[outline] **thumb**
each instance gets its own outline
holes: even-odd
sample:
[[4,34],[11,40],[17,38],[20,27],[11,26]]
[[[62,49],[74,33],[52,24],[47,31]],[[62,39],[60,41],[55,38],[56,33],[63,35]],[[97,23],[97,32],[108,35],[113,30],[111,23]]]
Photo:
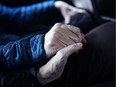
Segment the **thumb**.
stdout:
[[66,16],[64,16],[65,23],[64,21],[65,24],[69,24],[70,22],[70,17]]
[[76,53],[80,50],[81,50],[83,45],[81,44],[83,43],[75,43],[77,44],[73,44],[66,47],[62,49],[57,52],[59,54],[64,58],[67,58],[72,54],[76,52]]

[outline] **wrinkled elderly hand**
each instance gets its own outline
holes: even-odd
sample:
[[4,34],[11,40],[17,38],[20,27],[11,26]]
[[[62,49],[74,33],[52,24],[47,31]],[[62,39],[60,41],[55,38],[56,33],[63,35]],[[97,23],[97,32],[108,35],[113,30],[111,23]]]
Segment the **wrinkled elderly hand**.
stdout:
[[83,42],[87,41],[85,40],[83,35],[81,33],[80,29],[76,27],[69,25],[58,23],[56,23],[52,28],[45,36],[44,46],[47,57],[47,58],[51,58],[52,57],[61,49],[72,44],[74,44],[79,42]]
[[58,51],[56,55],[47,62],[47,64],[46,64],[40,68],[37,74],[37,77],[40,83],[44,85],[54,80],[59,78],[61,75],[63,71],[66,64],[67,60],[71,54],[76,52],[77,53],[81,48],[82,50],[82,43],[75,43],[77,44],[73,44],[66,47]]
[[74,7],[65,2],[61,1],[56,1],[55,3],[55,7],[60,10],[61,13],[64,19],[66,24],[69,24],[71,20],[71,16],[72,18],[73,16],[78,14],[79,12],[79,14],[82,13],[86,13],[86,11],[82,9]]

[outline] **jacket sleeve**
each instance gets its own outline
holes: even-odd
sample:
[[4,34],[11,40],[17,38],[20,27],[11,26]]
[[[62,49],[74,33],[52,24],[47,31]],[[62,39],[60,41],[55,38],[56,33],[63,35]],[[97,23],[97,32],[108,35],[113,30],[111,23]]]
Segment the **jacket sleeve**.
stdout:
[[53,0],[51,1],[46,1],[38,3],[33,4],[31,5],[25,6],[15,7],[11,7],[1,4],[0,5],[0,21],[2,25],[7,26],[5,25],[10,26],[19,26],[17,27],[24,25],[30,25],[38,23],[42,23],[51,17],[49,17],[53,11],[54,13],[57,12],[55,7],[54,6],[54,2]]
[[44,42],[44,35],[37,35],[35,36],[34,36],[30,37],[32,36],[26,37],[25,38],[12,42],[11,42],[7,44],[0,46],[0,68],[4,70],[4,69],[6,70],[10,70],[14,69],[12,70],[23,68],[32,67],[36,65],[38,66],[42,64],[41,61],[42,63],[45,59],[46,61],[46,56],[43,44]]

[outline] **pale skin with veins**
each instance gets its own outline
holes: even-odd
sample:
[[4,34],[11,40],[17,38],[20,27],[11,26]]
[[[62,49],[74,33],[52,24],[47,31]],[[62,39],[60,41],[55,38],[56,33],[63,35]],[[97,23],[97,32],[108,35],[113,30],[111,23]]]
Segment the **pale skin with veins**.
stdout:
[[79,28],[69,25],[58,23],[56,23],[52,28],[45,36],[44,47],[46,52],[47,58],[51,59],[43,66],[38,70],[37,77],[40,83],[44,85],[54,80],[59,78],[62,73],[67,62],[68,58],[71,54],[76,53],[80,50],[81,50],[83,45],[82,43],[86,43],[86,41],[84,37]]

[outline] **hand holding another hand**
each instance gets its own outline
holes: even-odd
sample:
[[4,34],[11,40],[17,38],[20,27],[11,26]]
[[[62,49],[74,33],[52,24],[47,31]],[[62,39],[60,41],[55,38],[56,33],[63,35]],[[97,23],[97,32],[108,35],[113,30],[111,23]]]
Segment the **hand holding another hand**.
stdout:
[[79,28],[69,25],[58,23],[56,23],[52,28],[45,36],[44,46],[47,57],[48,58],[50,58],[54,56],[59,50],[72,44],[78,43],[81,42],[86,42],[85,38],[84,37]]
[[68,59],[70,55],[76,52],[77,53],[81,48],[82,50],[82,43],[86,43],[86,41],[83,34],[81,32],[79,28],[69,25],[58,23],[56,23],[52,28],[45,36],[44,46],[46,53],[47,57],[50,58],[51,58],[47,63],[38,70],[37,77],[41,84],[46,84],[54,80],[59,78],[61,75],[63,71]]

